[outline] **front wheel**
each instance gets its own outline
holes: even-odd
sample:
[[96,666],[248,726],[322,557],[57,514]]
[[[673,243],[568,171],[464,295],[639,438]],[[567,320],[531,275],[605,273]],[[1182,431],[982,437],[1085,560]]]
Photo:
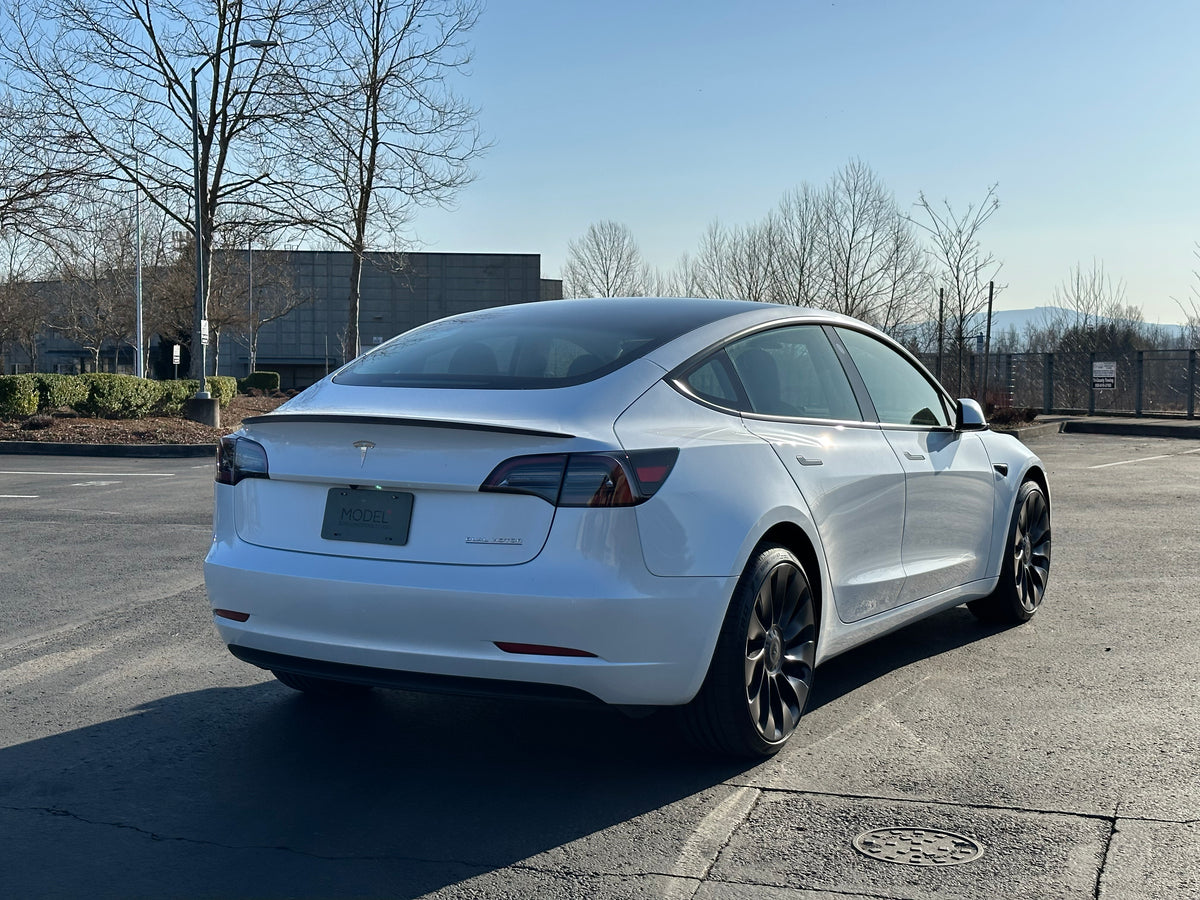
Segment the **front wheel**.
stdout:
[[1013,513],[999,582],[995,591],[987,597],[970,602],[968,606],[977,617],[984,621],[999,624],[1019,624],[1030,620],[1042,603],[1048,580],[1051,550],[1051,532],[1049,504],[1041,487],[1033,481],[1025,481],[1019,490]]
[[694,741],[709,750],[724,755],[757,758],[774,755],[793,734],[806,705],[812,685],[817,635],[814,600],[810,583],[800,561],[785,547],[763,544],[751,558],[736,587],[724,621],[706,680],[696,698],[683,709],[684,724]]

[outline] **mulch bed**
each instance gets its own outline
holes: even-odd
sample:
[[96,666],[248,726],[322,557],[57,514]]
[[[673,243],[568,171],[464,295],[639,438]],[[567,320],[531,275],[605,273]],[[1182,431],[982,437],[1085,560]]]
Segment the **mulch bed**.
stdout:
[[[149,417],[131,420],[99,419],[62,415],[42,416],[21,422],[0,422],[0,441],[12,441],[91,444],[185,444],[194,445],[215,444],[221,436],[237,430],[243,418],[270,412],[285,401],[284,397],[238,395],[220,413],[221,428],[213,428],[187,419],[170,417]],[[29,427],[44,423],[44,427]]]

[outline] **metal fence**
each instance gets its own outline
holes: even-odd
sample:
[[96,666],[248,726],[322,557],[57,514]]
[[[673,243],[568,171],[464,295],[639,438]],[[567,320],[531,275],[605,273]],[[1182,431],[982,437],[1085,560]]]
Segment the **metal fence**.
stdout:
[[[986,373],[986,402],[995,408],[1032,408],[1044,413],[1195,417],[1198,402],[1197,350],[1145,350],[1116,355],[1060,352],[1054,353],[999,353],[986,357],[970,353],[960,362],[957,356],[944,356],[939,367],[936,355],[922,355],[922,360],[955,396],[983,398]],[[1115,380],[1109,389],[1093,379],[1094,363],[1115,363]]]

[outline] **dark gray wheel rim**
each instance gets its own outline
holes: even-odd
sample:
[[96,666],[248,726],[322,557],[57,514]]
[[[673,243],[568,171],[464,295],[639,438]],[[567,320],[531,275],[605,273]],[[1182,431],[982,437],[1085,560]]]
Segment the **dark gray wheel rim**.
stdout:
[[785,562],[774,567],[763,581],[756,596],[747,632],[745,660],[745,685],[749,712],[760,735],[769,742],[775,743],[786,739],[794,730],[805,706],[812,682],[816,635],[811,589],[803,573],[793,564]]
[[1033,612],[1042,602],[1048,579],[1051,548],[1051,534],[1049,508],[1041,491],[1030,491],[1020,509],[1014,531],[1013,568],[1017,598],[1026,612]]

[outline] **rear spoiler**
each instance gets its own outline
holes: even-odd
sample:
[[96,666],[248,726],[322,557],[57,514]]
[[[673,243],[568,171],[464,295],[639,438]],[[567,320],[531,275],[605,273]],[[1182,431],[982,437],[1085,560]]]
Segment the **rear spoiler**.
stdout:
[[361,424],[474,430],[488,432],[566,439],[576,437],[572,434],[500,424],[429,419],[347,414],[305,413],[277,413],[243,418],[242,425],[275,425],[293,422],[343,424]]

